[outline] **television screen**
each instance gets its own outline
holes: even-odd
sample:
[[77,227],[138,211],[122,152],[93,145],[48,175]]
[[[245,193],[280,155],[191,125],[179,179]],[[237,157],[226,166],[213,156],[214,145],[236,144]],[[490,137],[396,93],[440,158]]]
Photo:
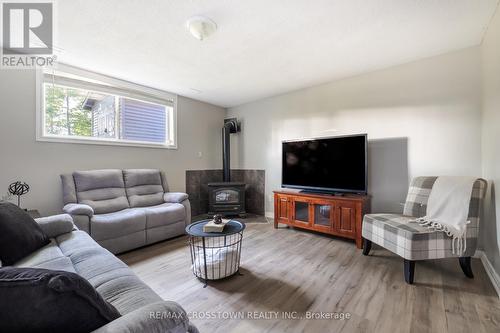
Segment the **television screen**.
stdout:
[[347,136],[312,139],[297,141],[283,141],[282,146],[282,187],[296,188],[315,191],[336,192],[346,192],[367,193],[367,134]]

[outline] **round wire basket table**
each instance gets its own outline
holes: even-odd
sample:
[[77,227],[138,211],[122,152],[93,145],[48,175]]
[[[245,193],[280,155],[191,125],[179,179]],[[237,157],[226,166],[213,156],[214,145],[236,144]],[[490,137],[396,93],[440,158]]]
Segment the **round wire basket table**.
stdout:
[[234,275],[239,272],[242,239],[245,225],[239,221],[231,220],[226,224],[222,232],[213,232],[207,233],[203,231],[203,226],[211,220],[203,220],[190,224],[185,228],[189,238],[188,242],[190,247],[192,270],[194,275],[204,281],[204,287],[206,287],[209,280],[219,280]]

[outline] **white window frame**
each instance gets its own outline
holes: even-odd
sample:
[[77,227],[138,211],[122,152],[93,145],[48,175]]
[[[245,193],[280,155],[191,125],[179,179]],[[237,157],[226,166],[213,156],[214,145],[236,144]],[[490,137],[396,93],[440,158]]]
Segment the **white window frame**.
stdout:
[[99,91],[132,99],[164,105],[172,107],[172,112],[168,112],[168,143],[158,143],[107,138],[101,138],[77,136],[63,136],[46,134],[45,129],[45,107],[44,84],[46,81],[44,77],[44,71],[40,69],[36,71],[36,141],[45,142],[86,144],[101,145],[124,146],[171,149],[177,149],[177,95],[122,80],[99,74],[64,64],[58,64],[56,71],[74,76],[83,78],[90,81],[92,85],[86,86],[84,82],[71,79],[61,79],[56,83],[62,85],[70,85],[70,87],[79,88],[94,91],[98,85]]

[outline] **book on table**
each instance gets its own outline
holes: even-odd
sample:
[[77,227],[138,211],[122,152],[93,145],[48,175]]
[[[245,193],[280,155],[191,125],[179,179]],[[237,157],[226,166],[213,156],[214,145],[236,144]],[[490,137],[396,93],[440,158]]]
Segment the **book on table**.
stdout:
[[203,231],[207,233],[214,232],[221,232],[223,231],[225,226],[230,220],[231,219],[222,219],[222,223],[218,224],[215,223],[214,220],[212,220],[207,223],[203,226]]

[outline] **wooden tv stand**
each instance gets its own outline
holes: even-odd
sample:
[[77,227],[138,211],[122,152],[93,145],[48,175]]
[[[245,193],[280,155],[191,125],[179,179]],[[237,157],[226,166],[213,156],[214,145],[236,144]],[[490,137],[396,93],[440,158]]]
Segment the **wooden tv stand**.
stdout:
[[367,213],[369,209],[369,197],[365,195],[355,195],[347,194],[340,196],[325,194],[304,193],[291,190],[282,190],[278,191],[274,191],[274,228],[278,228],[278,222],[291,226],[320,232],[332,235],[339,236],[355,240],[357,248],[362,249],[362,240],[361,231],[363,215]]

